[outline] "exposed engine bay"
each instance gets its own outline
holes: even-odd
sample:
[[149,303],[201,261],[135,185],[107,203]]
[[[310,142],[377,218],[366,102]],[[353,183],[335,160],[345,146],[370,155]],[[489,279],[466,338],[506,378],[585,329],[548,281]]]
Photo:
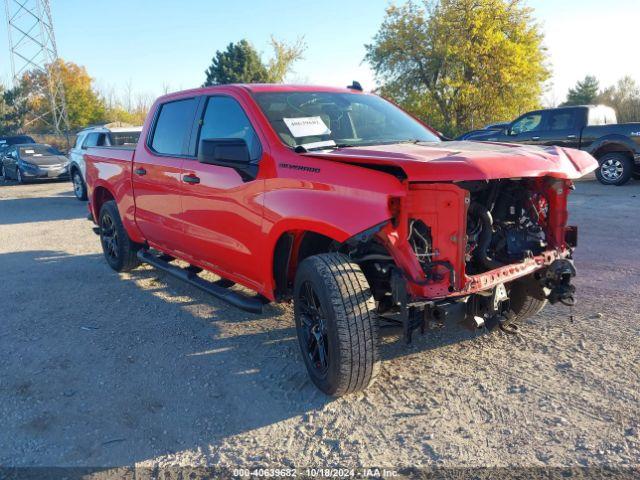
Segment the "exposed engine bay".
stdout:
[[467,216],[467,241],[465,258],[468,274],[474,274],[497,268],[506,264],[517,262],[532,256],[539,255],[547,246],[545,230],[549,206],[545,197],[540,193],[535,192],[518,181],[508,180],[474,184],[465,186],[472,194]]
[[[546,249],[548,245],[545,232],[549,210],[549,203],[542,193],[537,192],[521,180],[497,180],[490,182],[468,182],[458,185],[469,192],[470,198],[466,220],[465,273],[471,275],[482,273],[538,255]],[[436,278],[433,267],[439,265],[447,267],[446,262],[439,261],[440,252],[434,247],[431,228],[420,219],[410,218],[409,223],[408,241],[426,276]]]
[[[565,240],[572,227],[566,227],[566,196],[571,184],[547,179],[499,179],[501,180],[462,182],[451,184],[415,184],[411,186],[406,203],[395,220],[376,234],[363,236],[350,245],[349,256],[360,264],[369,281],[380,312],[387,317],[392,312],[400,314],[407,335],[427,318],[459,318],[481,327],[490,320],[508,323],[527,308],[523,305],[533,297],[540,307],[547,301],[572,304],[575,288],[569,282],[576,272],[570,259],[572,243]],[[402,261],[415,265],[412,270],[399,268]],[[405,257],[391,254],[398,251],[407,253]]]

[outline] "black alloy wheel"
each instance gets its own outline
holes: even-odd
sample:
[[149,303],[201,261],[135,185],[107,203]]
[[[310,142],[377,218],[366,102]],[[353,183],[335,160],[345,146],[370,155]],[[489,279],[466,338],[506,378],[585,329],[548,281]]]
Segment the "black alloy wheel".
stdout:
[[119,254],[118,243],[118,232],[113,219],[109,213],[103,213],[100,226],[100,236],[105,256],[117,263]]
[[319,297],[310,281],[305,281],[300,289],[298,297],[300,311],[301,329],[304,340],[303,344],[306,348],[305,354],[308,356],[310,365],[314,367],[314,372],[318,377],[322,378],[326,377],[330,362],[327,331],[327,319],[321,307]]

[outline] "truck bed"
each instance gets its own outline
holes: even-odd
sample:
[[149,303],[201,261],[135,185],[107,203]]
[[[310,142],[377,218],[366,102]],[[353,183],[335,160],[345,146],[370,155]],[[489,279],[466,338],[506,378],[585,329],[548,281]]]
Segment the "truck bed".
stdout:
[[135,146],[119,146],[117,147],[89,147],[85,156],[85,160],[89,160],[90,157],[94,161],[107,160],[127,162],[131,163],[133,159],[135,150]]
[[636,133],[640,134],[640,122],[629,122],[631,123],[626,123],[602,125],[589,125],[583,128],[583,136],[586,135],[593,137],[600,137],[606,135],[616,134],[623,135],[630,135],[630,133]]
[[133,229],[135,224],[135,206],[131,181],[132,173],[132,168],[135,150],[128,147],[90,147],[84,157],[86,165],[86,175],[91,212],[95,219],[99,217],[99,211],[92,210],[95,203],[91,200],[104,194],[104,192],[109,192],[116,202],[124,224]]

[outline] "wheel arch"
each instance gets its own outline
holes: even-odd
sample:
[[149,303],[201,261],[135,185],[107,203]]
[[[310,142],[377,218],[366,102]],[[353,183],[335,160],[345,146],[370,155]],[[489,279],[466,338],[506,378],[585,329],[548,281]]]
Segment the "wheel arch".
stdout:
[[349,236],[346,232],[334,231],[333,229],[307,225],[303,228],[286,229],[278,234],[271,250],[269,273],[271,284],[267,286],[268,292],[272,294],[272,298],[276,300],[286,300],[290,297],[290,293],[297,268],[301,261],[310,256],[335,250]]
[[97,219],[99,218],[100,211],[103,205],[108,201],[115,201],[115,197],[111,191],[106,187],[101,185],[94,188],[92,195],[91,207],[93,211],[94,218]]
[[[345,245],[356,246],[361,249],[373,244],[378,233],[390,220],[385,220],[357,234],[351,234],[343,231],[330,233],[326,230],[316,228],[296,229],[290,229],[281,232],[272,250],[269,278],[274,282],[267,289],[275,300],[288,300],[292,291],[296,273],[298,267],[303,260],[311,256],[324,253],[339,252],[345,252]],[[387,255],[386,247],[378,243],[378,248],[384,249]]]
[[609,136],[599,140],[593,145],[589,149],[592,156],[598,160],[608,153],[621,153],[629,157],[633,160],[634,156],[634,145],[626,137],[620,136]]

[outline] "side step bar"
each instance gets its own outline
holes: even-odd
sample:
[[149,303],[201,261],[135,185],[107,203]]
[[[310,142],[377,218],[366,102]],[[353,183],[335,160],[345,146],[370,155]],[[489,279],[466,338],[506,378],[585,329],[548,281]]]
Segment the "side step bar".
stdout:
[[258,298],[251,298],[223,287],[218,284],[207,281],[199,277],[194,273],[182,268],[173,265],[146,250],[141,250],[136,254],[142,262],[147,263],[189,284],[194,286],[231,305],[248,312],[253,313],[262,313],[263,302]]

